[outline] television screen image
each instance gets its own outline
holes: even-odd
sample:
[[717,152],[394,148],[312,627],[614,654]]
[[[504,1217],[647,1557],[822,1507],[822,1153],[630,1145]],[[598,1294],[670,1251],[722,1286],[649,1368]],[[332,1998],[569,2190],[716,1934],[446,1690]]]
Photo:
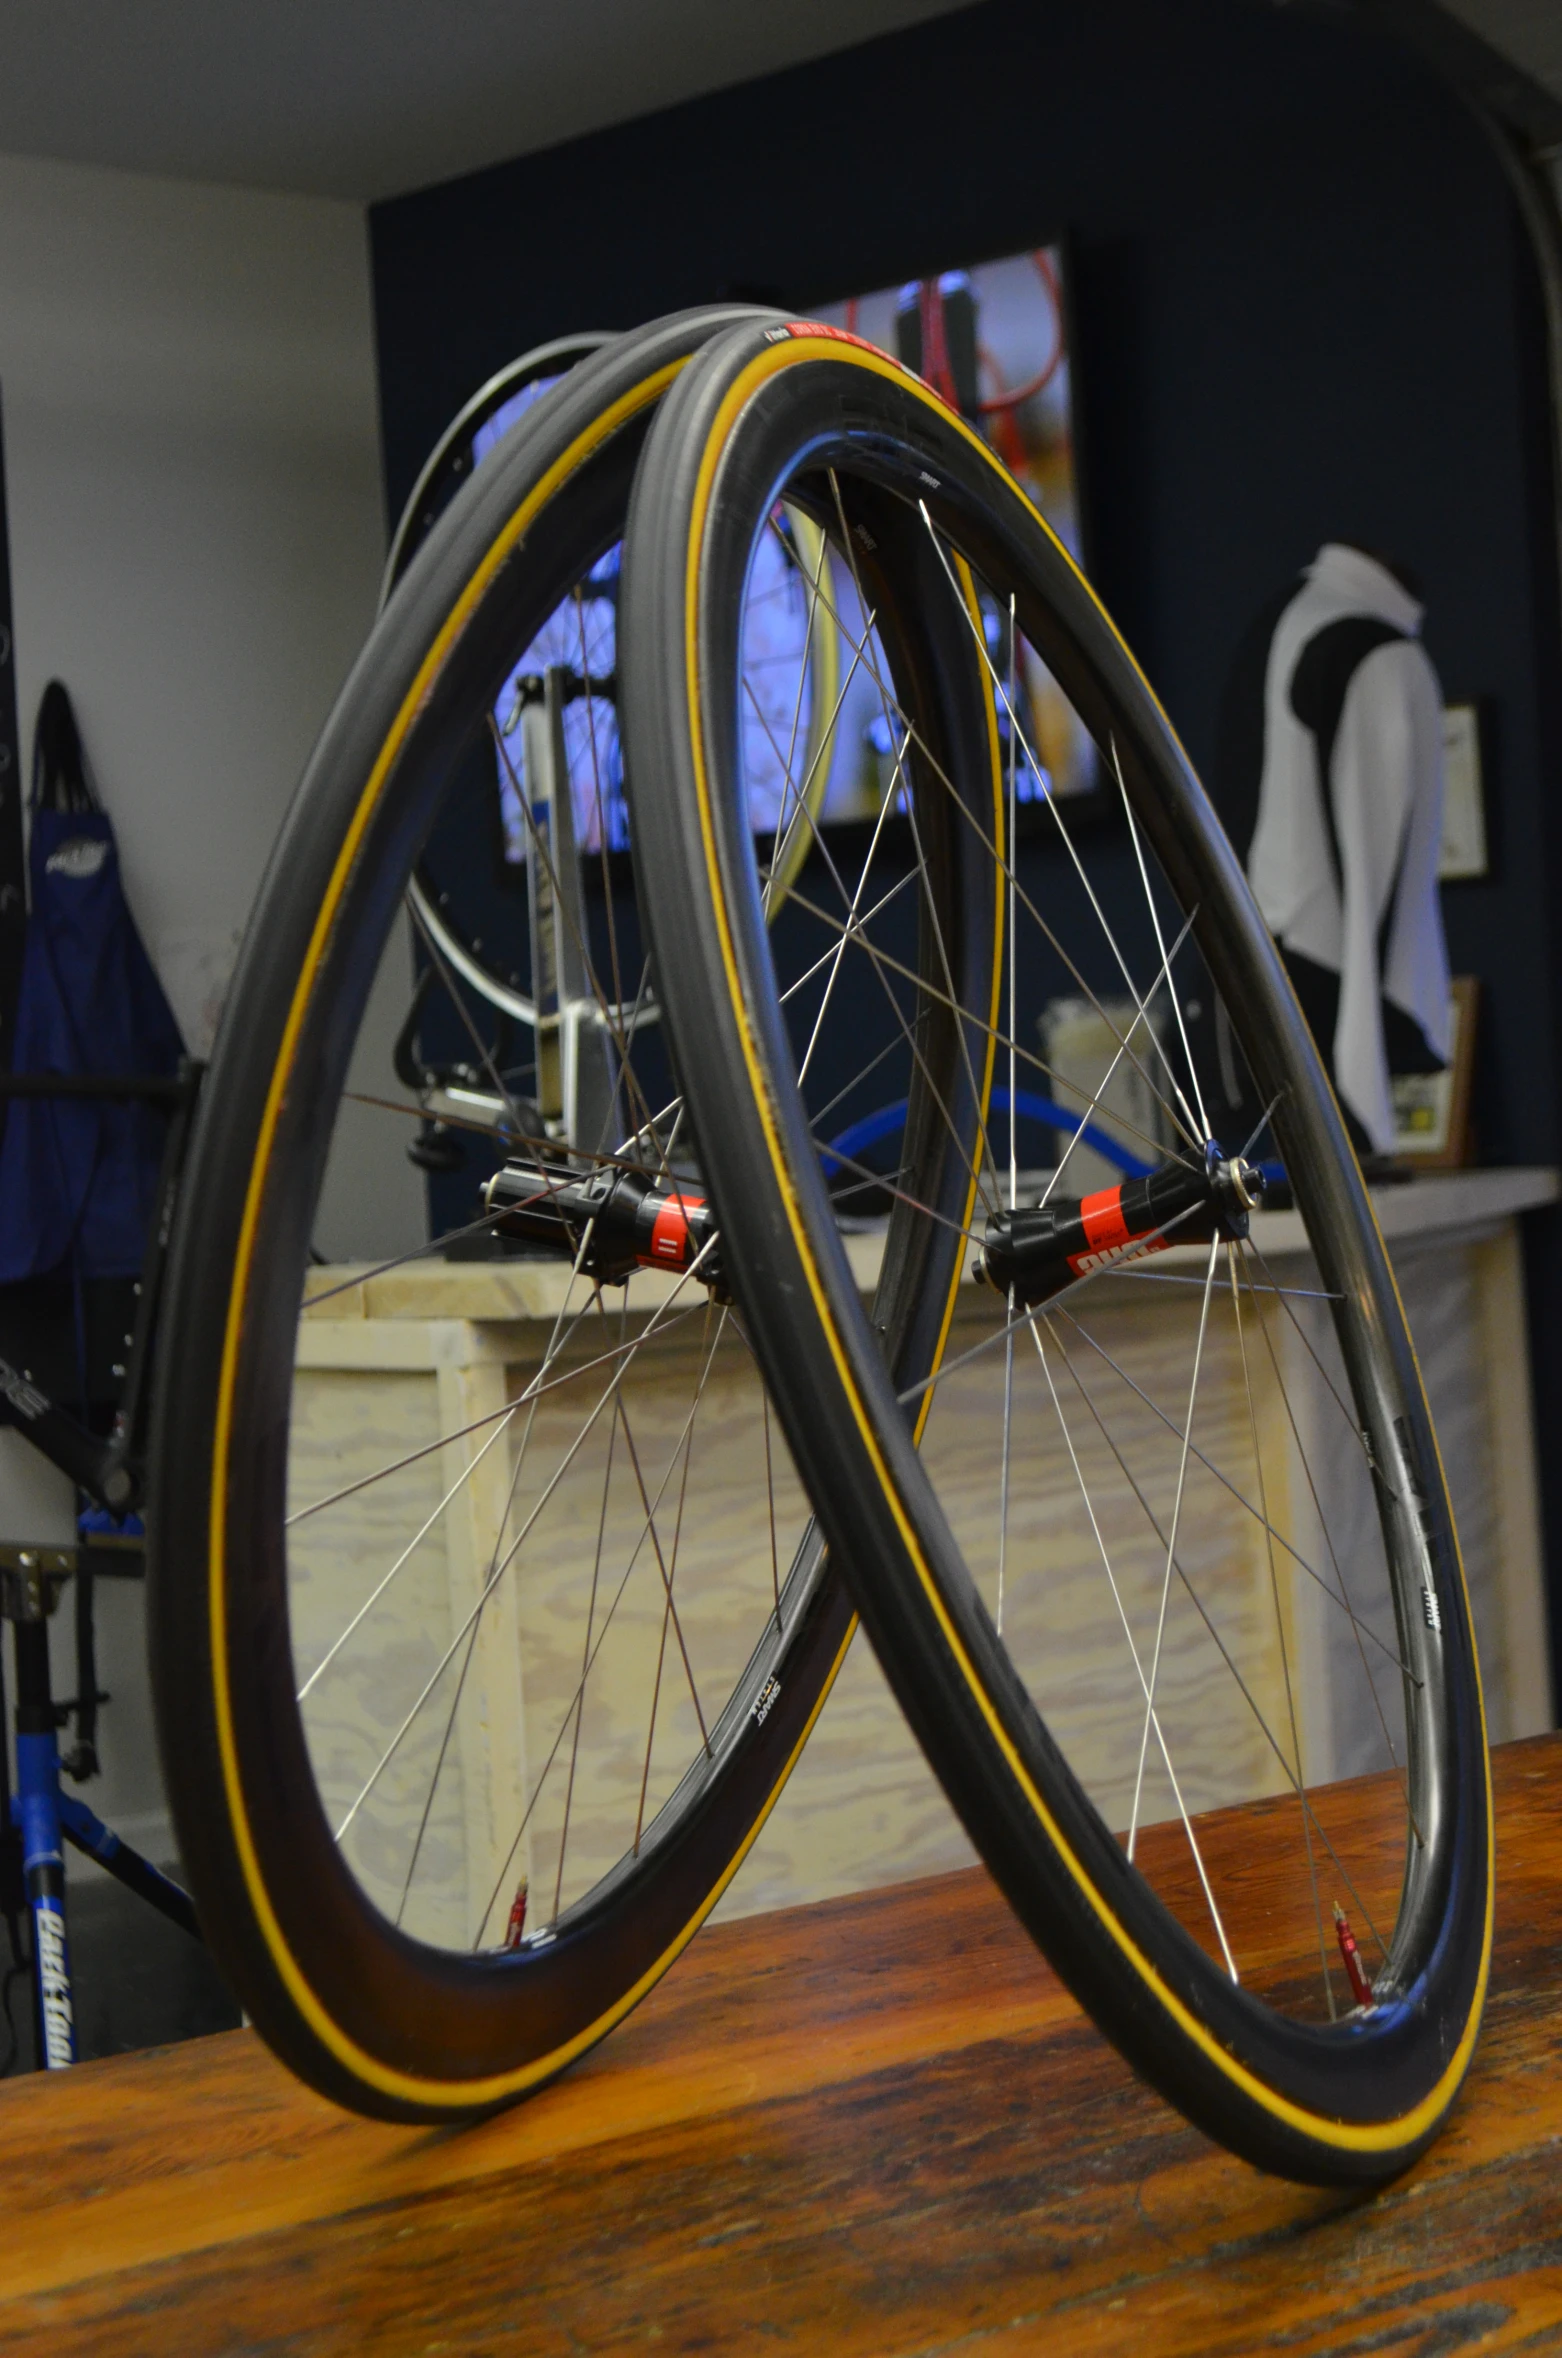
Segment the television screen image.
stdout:
[[[884,690],[888,671],[845,561],[800,517],[782,509],[756,550],[745,623],[745,668],[752,687],[745,724],[746,775],[755,832],[772,831],[788,805],[787,777],[801,765],[824,782],[809,789],[810,825],[872,822],[898,788],[896,740]],[[1081,540],[1074,449],[1071,370],[1061,249],[1050,246],[821,307],[815,316],[870,340],[918,372],[978,430],[1022,485],[1077,562]],[[503,858],[513,868],[527,858],[525,754],[520,715],[549,668],[572,675],[563,726],[578,849],[588,854],[627,848],[628,824],[614,695],[618,550],[615,546],[519,656],[496,701],[493,716]],[[1013,752],[1018,799],[1034,807],[1047,795],[1077,795],[1097,784],[1093,747],[1036,654],[1023,639],[1011,650],[1006,617],[992,607],[984,619],[1006,763],[1012,705],[1018,740]],[[471,462],[480,466],[555,378],[535,379],[490,416],[472,439]]]
[[[1022,486],[1078,564],[1082,557],[1063,255],[1056,245],[866,294],[818,310],[821,320],[863,337],[912,368],[979,431]],[[1094,748],[1034,650],[1021,640],[1012,664],[1019,797],[1034,804],[1046,794],[1076,795],[1097,785]],[[822,816],[826,821],[871,818],[878,811],[892,762],[889,732],[870,666],[863,664],[847,689]],[[1011,670],[1006,618],[993,610],[985,617],[1002,733],[1006,738]],[[848,581],[839,604],[848,631],[855,601]]]

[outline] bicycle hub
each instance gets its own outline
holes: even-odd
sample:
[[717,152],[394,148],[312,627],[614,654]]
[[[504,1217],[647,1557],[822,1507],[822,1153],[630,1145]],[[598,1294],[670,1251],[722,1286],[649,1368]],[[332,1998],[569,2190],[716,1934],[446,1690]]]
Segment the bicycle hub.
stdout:
[[1029,1308],[1056,1295],[1083,1276],[1163,1250],[1174,1243],[1207,1243],[1217,1236],[1228,1241],[1246,1236],[1250,1215],[1262,1203],[1263,1181],[1259,1168],[1239,1157],[1223,1158],[1212,1143],[1201,1166],[1176,1157],[1149,1175],[1076,1200],[1054,1200],[1045,1206],[998,1213],[990,1219],[971,1275],[1007,1297],[1012,1292]]
[[640,1267],[692,1273],[715,1291],[720,1286],[714,1215],[701,1194],[682,1187],[659,1188],[638,1171],[608,1166],[583,1179],[528,1157],[510,1159],[482,1190],[486,1209],[502,1215],[494,1222],[497,1234],[569,1257],[594,1284],[622,1284]]

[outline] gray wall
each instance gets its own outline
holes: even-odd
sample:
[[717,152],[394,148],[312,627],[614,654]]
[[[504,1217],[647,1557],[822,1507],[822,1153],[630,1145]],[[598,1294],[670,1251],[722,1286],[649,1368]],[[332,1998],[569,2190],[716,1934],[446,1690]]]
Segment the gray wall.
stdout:
[[[45,680],[58,674],[70,686],[103,799],[119,833],[129,898],[192,1049],[207,1050],[240,931],[281,816],[318,728],[373,616],[384,537],[366,234],[362,208],[0,157],[0,385],[4,398],[16,644],[24,746]],[[102,1674],[115,1699],[102,1721],[106,1777],[88,1796],[131,1837],[166,1847],[142,1663],[139,1590],[116,1582],[103,1602]],[[70,1488],[6,1432],[0,1435],[0,1535],[69,1536]],[[391,1211],[421,1212],[414,1173]],[[350,1191],[380,1215],[384,1187]],[[333,1245],[374,1244],[344,1224]]]

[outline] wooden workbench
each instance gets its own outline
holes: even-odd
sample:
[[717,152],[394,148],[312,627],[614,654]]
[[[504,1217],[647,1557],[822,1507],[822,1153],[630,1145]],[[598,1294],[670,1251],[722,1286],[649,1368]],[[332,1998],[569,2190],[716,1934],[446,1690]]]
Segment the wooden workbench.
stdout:
[[[339,1815],[394,1736],[431,1665],[429,1631],[462,1628],[483,1585],[516,1475],[492,1421],[534,1376],[571,1282],[557,1261],[421,1262],[377,1274],[318,1268],[299,1335],[289,1469],[295,1507],[405,1458],[405,1470],[290,1534],[290,1606],[302,1670],[416,1531],[425,1537],[357,1646],[356,1675],[327,1685],[308,1704],[310,1738]],[[1375,1198],[1425,1372],[1458,1521],[1494,1741],[1552,1725],[1518,1218],[1557,1196],[1555,1171],[1507,1170],[1422,1176]],[[523,1821],[532,1888],[548,1889],[562,1827],[551,1786],[533,1811],[526,1799],[572,1708],[581,1648],[579,1617],[601,1535],[593,1482],[571,1483],[486,1608],[437,1846],[448,1879],[419,1886],[431,1937],[474,1922],[504,1878]],[[723,1917],[764,1912],[969,1864],[973,1855],[865,1645],[856,1646],[777,1810],[721,1905]],[[1046,1545],[1046,1682],[1035,1698],[1113,1822],[1128,1824],[1133,1779],[1098,1681],[1121,1644],[1073,1461],[1029,1354],[1016,1393],[1029,1550]],[[1243,1674],[1273,1716],[1294,1705],[1312,1778],[1378,1765],[1377,1726],[1359,1686],[1353,1639],[1314,1583],[1279,1565],[1293,1645],[1289,1670],[1273,1641],[1272,1566],[1258,1523],[1227,1496],[1198,1496],[1202,1594],[1229,1629],[1255,1631]],[[749,1357],[733,1337],[698,1381],[720,1449],[693,1452],[680,1591],[691,1648],[718,1661],[769,1579],[769,1532],[760,1515],[770,1464]],[[1093,1280],[1084,1319],[1106,1349],[1163,1399],[1180,1398],[1198,1330],[1198,1288],[1165,1280],[1202,1275],[1206,1248],[1172,1246],[1154,1269]],[[924,1449],[977,1574],[996,1565],[1003,1425],[1002,1358],[995,1353],[941,1394]],[[1256,1720],[1231,1704],[1230,1674],[1196,1615],[1172,1613],[1165,1669],[1191,1728],[1199,1682],[1209,1682],[1199,1750],[1179,1754],[1199,1807],[1274,1790],[1280,1773]],[[607,1799],[614,1762],[635,1764],[643,1721],[645,1645],[655,1646],[664,1598],[649,1554],[593,1679],[594,1756],[604,1770],[601,1823],[616,1839],[622,1823]],[[624,1398],[650,1462],[670,1464],[693,1395],[703,1330],[695,1321],[653,1343],[627,1376]],[[1247,1464],[1250,1411],[1238,1338],[1219,1296],[1204,1345],[1201,1409],[1225,1462]],[[359,1867],[389,1909],[425,1796],[412,1779],[379,1791]],[[1361,1461],[1333,1462],[1333,1425],[1309,1441],[1338,1546],[1376,1547],[1373,1501]],[[1281,1528],[1306,1533],[1311,1513],[1291,1435],[1269,1394],[1265,1476]],[[1316,1284],[1299,1215],[1273,1210],[1252,1223],[1266,1266],[1290,1285]],[[555,1465],[579,1431],[578,1394],[566,1389],[524,1423],[533,1468]],[[1321,1393],[1298,1336],[1307,1321],[1327,1355],[1322,1304],[1300,1304],[1277,1337],[1303,1421]],[[1105,1531],[1122,1564],[1159,1583],[1136,1504],[1110,1475],[1119,1506]],[[955,1362],[993,1327],[994,1297],[963,1283],[948,1356]],[[774,1459],[784,1562],[806,1511],[779,1445]],[[650,1269],[631,1280],[624,1314],[649,1319],[678,1281]],[[1176,1466],[1149,1430],[1136,1441],[1168,1512]],[[845,1240],[859,1284],[877,1283],[882,1235]],[[609,1552],[636,1544],[642,1502],[627,1488]],[[667,1786],[685,1763],[663,1722]],[[415,1456],[442,1433],[463,1436],[443,1453]],[[383,1676],[361,1675],[375,1647]]]
[[[1449,2131],[1413,2173],[1374,2199],[1347,2200],[1266,2180],[1214,2148],[1141,2088],[1068,2002],[977,1871],[713,1928],[618,2036],[530,2105],[465,2134],[422,2134],[353,2121],[301,2091],[245,2032],[0,2088],[0,2350],[100,2353],[346,2353],[790,2351],[882,2358],[898,2353],[1122,2352],[1248,2358],[1261,2353],[1539,2351],[1562,2347],[1562,1738],[1546,1737],[1498,1753],[1499,1945],[1483,2044]],[[1233,1811],[1205,1839],[1251,1843],[1254,1829]]]

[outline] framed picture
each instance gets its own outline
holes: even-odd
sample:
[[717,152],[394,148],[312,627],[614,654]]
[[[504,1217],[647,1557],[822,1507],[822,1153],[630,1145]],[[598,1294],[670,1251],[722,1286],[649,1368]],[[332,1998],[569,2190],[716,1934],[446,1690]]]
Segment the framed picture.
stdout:
[[1394,1076],[1392,1084],[1395,1124],[1394,1155],[1424,1169],[1455,1169],[1468,1162],[1472,1143],[1469,1116],[1479,997],[1478,978],[1465,976],[1451,979],[1450,1061],[1441,1073]]
[[1484,798],[1480,709],[1473,701],[1446,706],[1443,712],[1443,736],[1445,791],[1443,830],[1437,877],[1443,882],[1481,878],[1489,874],[1489,855]]

